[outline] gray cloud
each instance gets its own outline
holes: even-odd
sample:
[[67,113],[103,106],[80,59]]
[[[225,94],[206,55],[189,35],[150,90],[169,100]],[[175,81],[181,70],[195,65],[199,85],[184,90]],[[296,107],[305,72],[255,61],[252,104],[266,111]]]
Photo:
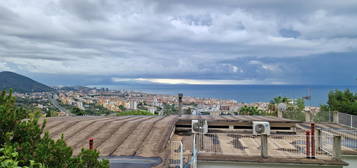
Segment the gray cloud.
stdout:
[[[343,53],[356,52],[357,34],[357,1],[348,1],[344,2],[328,0],[318,0],[307,3],[299,1],[272,0],[268,1],[202,0],[190,1],[186,0],[176,1],[155,0],[89,1],[55,0],[35,2],[14,0],[0,5],[0,58],[2,70],[8,64],[13,64],[16,70],[28,72],[54,74],[130,76],[157,76],[213,78],[232,78],[240,80],[262,80],[283,78],[286,66],[282,66],[279,62],[274,63],[264,62],[265,58],[273,58],[277,60],[300,57],[308,57],[333,53]],[[281,73],[278,76],[272,72],[277,70]]]

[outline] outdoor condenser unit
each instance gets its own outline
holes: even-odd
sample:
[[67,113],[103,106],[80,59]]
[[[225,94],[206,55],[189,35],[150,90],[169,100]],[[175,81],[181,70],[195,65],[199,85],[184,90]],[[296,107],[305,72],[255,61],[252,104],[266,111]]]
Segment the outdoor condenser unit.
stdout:
[[258,135],[265,134],[270,135],[270,126],[269,122],[257,121],[253,121],[253,135]]
[[206,134],[208,131],[208,127],[207,120],[192,120],[192,133],[197,133]]

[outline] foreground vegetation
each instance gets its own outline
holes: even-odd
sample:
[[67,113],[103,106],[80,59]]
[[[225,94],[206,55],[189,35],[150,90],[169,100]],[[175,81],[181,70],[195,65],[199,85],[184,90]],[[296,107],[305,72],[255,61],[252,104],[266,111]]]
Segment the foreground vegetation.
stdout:
[[83,149],[79,155],[74,157],[71,148],[67,146],[63,138],[56,140],[51,139],[48,133],[44,131],[46,122],[39,123],[39,118],[40,114],[35,112],[31,112],[20,107],[16,106],[15,99],[12,95],[12,91],[7,94],[4,90],[0,96],[0,168],[78,168],[105,168],[110,166],[108,160],[98,160],[99,154],[96,150]]
[[235,112],[234,114],[247,115],[254,115],[273,116],[277,116],[279,103],[280,104],[284,104],[285,108],[282,112],[284,118],[303,121],[305,118],[304,107],[305,109],[304,101],[303,99],[299,99],[293,100],[289,98],[285,97],[278,96],[278,97],[273,98],[270,102],[267,110],[262,110],[255,106],[244,106],[240,108],[239,112]]
[[354,93],[347,89],[348,90],[342,91],[337,90],[331,91],[329,92],[328,96],[328,100],[326,108],[332,111],[336,111],[346,113],[353,115],[357,115],[357,93]]
[[321,105],[320,108],[320,112],[315,115],[314,117],[314,121],[319,122],[327,122],[332,120],[332,112],[335,111],[349,114],[353,115],[357,115],[357,93],[354,93],[347,89],[343,91],[338,90],[330,91],[328,95],[328,99],[327,104]]
[[121,116],[134,115],[155,115],[151,113],[151,112],[143,110],[129,110],[127,111],[119,112],[118,111],[117,116]]

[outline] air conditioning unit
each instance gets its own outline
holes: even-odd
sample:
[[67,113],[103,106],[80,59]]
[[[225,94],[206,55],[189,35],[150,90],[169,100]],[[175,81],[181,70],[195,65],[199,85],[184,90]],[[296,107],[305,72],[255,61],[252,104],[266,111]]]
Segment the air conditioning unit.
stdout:
[[206,134],[208,131],[208,127],[207,120],[192,120],[192,133],[197,133]]
[[265,134],[270,135],[270,126],[269,122],[255,121],[253,121],[253,135],[258,135]]

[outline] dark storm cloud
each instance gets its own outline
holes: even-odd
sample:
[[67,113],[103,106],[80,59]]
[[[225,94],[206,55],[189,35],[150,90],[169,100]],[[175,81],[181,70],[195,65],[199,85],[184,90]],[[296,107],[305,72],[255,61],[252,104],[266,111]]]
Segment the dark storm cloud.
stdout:
[[[248,1],[224,0],[182,0],[178,1],[156,0],[124,0],[120,1],[108,0],[65,0],[21,1],[15,0],[0,4],[0,70],[11,70],[33,74],[54,74],[66,76],[76,75],[95,76],[97,80],[102,75],[104,82],[113,77],[129,79],[142,77],[151,78],[230,79],[244,82],[271,83],[277,82],[286,83],[290,81],[297,83],[306,83],[319,81],[314,79],[326,74],[325,65],[312,74],[313,78],[302,78],[306,69],[301,69],[303,62],[296,60],[303,59],[311,63],[317,60],[309,59],[318,56],[323,60],[325,54],[329,58],[339,57],[343,59],[357,50],[357,1],[336,1],[328,0],[300,1],[273,0],[263,1],[252,0]],[[301,63],[296,63],[286,60],[294,60]],[[42,75],[48,78],[52,75]],[[290,74],[298,72],[296,76]],[[353,64],[348,62],[342,62],[348,64]]]

